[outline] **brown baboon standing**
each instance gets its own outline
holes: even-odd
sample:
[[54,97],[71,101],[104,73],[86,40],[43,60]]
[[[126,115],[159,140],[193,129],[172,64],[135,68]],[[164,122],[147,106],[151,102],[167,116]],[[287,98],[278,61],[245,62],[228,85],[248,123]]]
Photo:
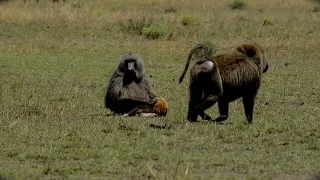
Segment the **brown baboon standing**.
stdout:
[[191,59],[194,53],[196,61],[190,71],[189,97],[188,113],[187,118],[191,123],[197,121],[197,116],[200,115],[202,119],[211,120],[211,117],[204,112],[204,110],[212,106],[218,99],[221,95],[223,91],[223,87],[221,78],[217,64],[213,58],[211,58],[211,52],[207,46],[201,43],[195,46],[190,52],[183,72],[179,79],[179,83],[182,82],[187,70]]
[[[167,106],[160,106],[164,103],[166,103],[163,98],[157,98],[153,91],[149,76],[145,72],[144,63],[142,59],[138,54],[128,53],[121,56],[119,65],[111,77],[107,88],[107,92],[105,98],[105,107],[117,114],[126,114],[133,115],[141,113],[147,113],[146,109],[159,115],[166,115],[167,110]],[[160,109],[156,107],[160,107]]]
[[[222,54],[211,58],[211,54],[206,54],[202,57],[198,57],[195,64],[191,69],[190,86],[190,94],[188,114],[188,119],[191,123],[197,121],[197,116],[199,115],[204,119],[211,120],[211,117],[204,113],[204,111],[218,102],[220,116],[215,119],[216,122],[220,122],[228,119],[229,103],[241,97],[243,101],[246,117],[249,123],[252,123],[254,103],[255,98],[260,86],[262,73],[266,72],[268,68],[268,63],[265,56],[265,52],[262,47],[254,43],[250,44],[243,44],[237,47],[235,52],[228,54]],[[180,78],[179,83],[181,83],[186,72],[193,53],[197,51],[197,49],[204,49],[206,45],[196,45],[190,52],[188,57],[186,66]]]

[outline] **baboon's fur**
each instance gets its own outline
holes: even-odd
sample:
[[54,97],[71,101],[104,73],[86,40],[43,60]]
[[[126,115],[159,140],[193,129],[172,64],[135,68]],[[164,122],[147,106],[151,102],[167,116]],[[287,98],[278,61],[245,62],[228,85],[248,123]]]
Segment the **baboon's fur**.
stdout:
[[[105,107],[109,109],[117,114],[122,114],[130,112],[134,108],[144,105],[149,105],[153,107],[156,102],[156,96],[153,91],[149,76],[145,72],[144,63],[142,59],[138,54],[128,53],[120,57],[120,62],[117,68],[114,72],[109,81],[109,82],[105,99]],[[128,69],[130,63],[134,63],[134,66],[132,66],[132,69]]]
[[[197,57],[196,63],[194,65],[191,69],[190,86],[190,94],[188,114],[187,119],[191,122],[197,121],[197,116],[200,115],[203,119],[210,120],[213,118],[204,113],[204,111],[218,102],[220,116],[215,119],[216,122],[220,122],[226,120],[228,117],[229,103],[241,97],[242,97],[246,116],[249,123],[252,123],[253,115],[254,100],[260,86],[262,73],[266,72],[268,68],[268,63],[265,56],[265,52],[262,47],[255,43],[248,44],[243,44],[236,47],[236,51],[228,54],[223,54],[213,57],[209,54],[206,54],[202,57]],[[180,84],[181,83],[186,72],[193,53],[197,51],[197,49],[204,49],[206,45],[196,45],[190,52],[188,57],[186,66],[179,80]]]
[[166,116],[168,109],[168,104],[163,97],[159,96],[161,97],[157,98],[157,101],[154,107],[153,108],[153,112],[157,114],[159,116]]
[[105,100],[105,107],[109,109],[117,114],[124,114],[124,116],[133,116],[139,114],[144,115],[149,113],[149,115],[164,116],[167,114],[168,106],[167,102],[161,97],[157,97],[154,93],[152,87],[149,76],[145,72],[144,63],[142,59],[138,54],[128,53],[121,56],[119,65],[111,77],[108,85]]

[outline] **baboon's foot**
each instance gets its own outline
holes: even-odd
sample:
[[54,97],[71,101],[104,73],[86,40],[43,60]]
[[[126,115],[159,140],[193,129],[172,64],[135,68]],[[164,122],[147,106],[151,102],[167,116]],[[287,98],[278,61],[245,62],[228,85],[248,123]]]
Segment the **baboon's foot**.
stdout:
[[187,119],[189,122],[197,122],[197,116],[195,115],[191,115],[193,116],[188,116]]
[[227,120],[228,116],[225,115],[221,115],[215,119],[214,122],[223,122],[223,121]]
[[155,113],[140,113],[139,116],[144,117],[155,117],[158,115]]
[[127,113],[122,115],[120,116],[122,117],[126,117],[130,115]]
[[203,112],[201,113],[199,113],[199,114],[203,120],[205,120],[212,121],[213,120],[212,117],[207,114]]

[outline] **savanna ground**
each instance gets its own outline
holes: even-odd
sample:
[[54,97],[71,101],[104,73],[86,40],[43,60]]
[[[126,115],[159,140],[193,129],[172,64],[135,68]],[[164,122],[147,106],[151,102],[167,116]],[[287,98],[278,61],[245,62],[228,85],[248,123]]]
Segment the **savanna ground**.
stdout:
[[[266,0],[262,1],[246,0],[244,6],[234,4],[236,9],[231,8],[232,1],[188,0],[113,0],[67,1],[56,4],[43,0],[37,4],[32,0],[28,0],[26,4],[19,0],[0,4],[0,170],[1,177],[11,179],[210,179],[310,179],[311,175],[320,171],[320,41],[320,2],[306,0]],[[194,123],[187,122],[186,117],[188,94],[188,76],[181,85],[176,82],[181,73],[189,50],[198,40],[212,43],[218,53],[227,52],[239,43],[254,40],[267,49],[270,69],[263,77],[262,84],[256,102],[254,120],[252,125],[247,124],[240,99],[230,104],[230,118],[221,125],[205,121]],[[128,51],[136,52],[144,58],[147,71],[152,77],[152,82],[156,93],[163,96],[168,101],[170,109],[167,116],[162,118],[125,118],[110,116],[110,111],[104,108],[103,100],[109,77],[116,66],[122,53]],[[218,116],[217,105],[207,111],[213,116]]]

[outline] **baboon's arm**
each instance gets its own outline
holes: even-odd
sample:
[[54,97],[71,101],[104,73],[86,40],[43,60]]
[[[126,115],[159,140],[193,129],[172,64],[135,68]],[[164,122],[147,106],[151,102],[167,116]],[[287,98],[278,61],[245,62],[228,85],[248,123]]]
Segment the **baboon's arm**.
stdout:
[[138,114],[145,113],[153,113],[153,108],[149,106],[150,107],[146,106],[138,106],[140,107],[136,107],[131,110],[127,113],[122,116],[134,116]]
[[124,99],[119,99],[117,102],[117,104],[126,104],[128,103],[133,104],[137,104],[137,106],[142,105],[154,105],[156,102],[156,100],[152,99],[138,99],[122,98]]
[[211,95],[208,96],[204,98],[202,102],[200,104],[196,105],[196,107],[197,111],[201,113],[203,112],[210,107],[215,104],[218,100],[218,96],[216,95],[211,94]]
[[155,99],[157,97],[152,90],[148,92],[149,96],[151,100]]
[[157,96],[154,92],[152,86],[151,81],[148,75],[144,75],[143,79],[142,80],[142,84],[147,88],[145,88],[148,93],[150,99],[154,100]]

